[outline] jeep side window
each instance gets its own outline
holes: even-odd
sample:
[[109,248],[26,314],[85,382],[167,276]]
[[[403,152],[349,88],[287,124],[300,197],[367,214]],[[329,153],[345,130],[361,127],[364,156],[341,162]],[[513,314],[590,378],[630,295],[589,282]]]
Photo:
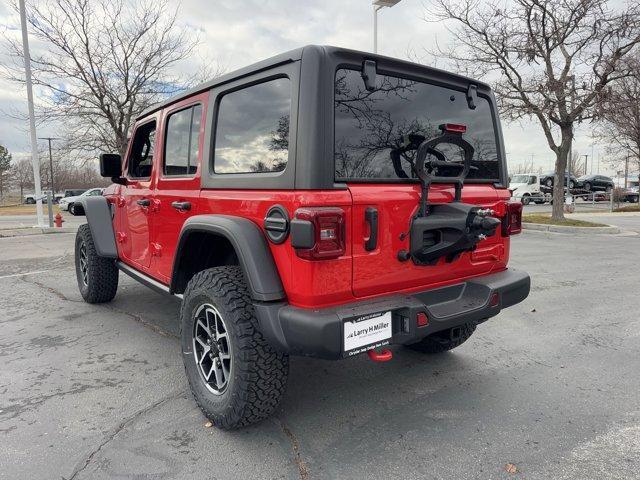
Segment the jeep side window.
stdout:
[[289,138],[289,121],[291,105],[291,87],[289,78],[279,78],[225,94],[220,101],[216,131],[214,159],[214,172],[220,174],[259,173],[280,172],[284,170],[288,161]]
[[136,129],[130,155],[128,161],[128,172],[130,177],[143,179],[150,178],[152,169],[155,141],[156,123],[153,121],[140,126]]
[[198,104],[171,114],[168,117],[165,137],[164,164],[164,175],[192,175],[196,173],[197,167],[199,148],[199,136],[202,110],[202,106]]

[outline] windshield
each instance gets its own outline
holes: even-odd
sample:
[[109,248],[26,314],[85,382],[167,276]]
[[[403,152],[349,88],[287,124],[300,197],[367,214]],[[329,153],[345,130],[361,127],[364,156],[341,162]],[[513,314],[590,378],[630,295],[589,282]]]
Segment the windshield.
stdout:
[[529,175],[516,174],[518,175],[513,175],[511,179],[511,183],[534,183],[536,178]]
[[[465,92],[426,83],[385,75],[376,75],[376,90],[366,91],[360,71],[341,69],[336,71],[334,104],[335,114],[335,139],[334,152],[336,180],[396,180],[400,178],[415,178],[410,164],[420,143],[440,135],[439,125],[446,123],[466,125],[466,132],[462,137],[475,148],[468,179],[498,180],[500,176],[497,142],[491,107],[487,99],[478,96],[475,110],[469,108]],[[449,162],[463,162],[463,153],[461,149],[452,145],[439,145],[436,149]],[[400,157],[399,165],[392,160],[393,153]]]

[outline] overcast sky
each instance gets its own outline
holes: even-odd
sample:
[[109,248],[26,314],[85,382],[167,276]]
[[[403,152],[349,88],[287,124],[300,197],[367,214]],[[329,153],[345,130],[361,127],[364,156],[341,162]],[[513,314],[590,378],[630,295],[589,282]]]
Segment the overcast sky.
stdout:
[[[180,10],[180,26],[198,31],[202,39],[202,57],[215,58],[230,71],[281,52],[307,44],[326,44],[368,51],[372,50],[372,8],[369,0],[277,0],[182,0]],[[433,46],[436,39],[441,43],[448,41],[448,35],[442,23],[427,23],[423,20],[424,0],[403,0],[393,8],[385,8],[378,13],[379,53],[400,58],[421,58],[424,63],[435,65],[424,53],[424,48]],[[552,168],[554,155],[549,149],[539,126],[532,122],[520,124],[503,124],[506,149],[511,167],[532,160],[547,170]],[[26,112],[26,91],[0,78],[0,142],[17,155],[29,151],[29,138],[27,124],[9,117],[6,112],[16,109]],[[19,19],[3,1],[0,5],[0,28],[19,33]],[[578,128],[574,147],[581,154],[588,154],[591,163],[592,145],[589,126]],[[597,161],[600,153],[602,160],[601,171],[608,169],[604,163],[605,146],[595,144],[592,149]],[[55,126],[40,126],[37,136],[56,136]]]

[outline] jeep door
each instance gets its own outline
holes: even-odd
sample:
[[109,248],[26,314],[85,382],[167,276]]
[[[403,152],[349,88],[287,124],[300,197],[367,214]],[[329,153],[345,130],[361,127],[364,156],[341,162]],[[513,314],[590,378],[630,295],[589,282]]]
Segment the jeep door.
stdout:
[[[418,146],[423,142],[441,135],[438,125],[449,124],[467,128],[463,136],[474,148],[472,167],[462,192],[462,202],[492,208],[501,198],[508,199],[510,193],[504,188],[500,193],[493,184],[500,182],[500,144],[493,110],[487,97],[478,96],[474,109],[469,107],[467,97],[468,84],[451,87],[394,75],[377,75],[375,89],[366,90],[360,70],[337,68],[335,80],[334,115],[335,123],[334,157],[336,181],[347,183],[353,202],[352,214],[353,294],[362,297],[396,291],[429,287],[466,277],[487,273],[496,268],[504,268],[509,247],[499,233],[481,242],[475,252],[466,252],[453,261],[447,262],[444,257],[434,265],[417,265],[410,259],[398,259],[408,250],[412,219],[417,213],[421,195],[421,188],[411,164]],[[454,199],[454,187],[447,184],[434,184],[429,188],[428,201],[434,203],[448,203]],[[461,162],[463,157],[460,149],[447,148],[436,147],[449,162]]]
[[170,106],[164,110],[162,117],[162,131],[159,152],[157,178],[153,199],[157,211],[153,217],[151,246],[153,259],[151,269],[153,274],[166,283],[170,281],[177,242],[184,222],[198,211],[198,202],[200,194],[200,184],[206,107],[209,94],[205,93],[184,100]]
[[118,200],[119,218],[119,227],[118,234],[123,259],[129,263],[144,269],[148,268],[150,264],[150,216],[153,210],[152,199],[152,175],[154,167],[154,153],[156,149],[156,118],[145,120],[136,126],[129,148],[125,165],[125,175],[128,183],[121,189],[121,195]]

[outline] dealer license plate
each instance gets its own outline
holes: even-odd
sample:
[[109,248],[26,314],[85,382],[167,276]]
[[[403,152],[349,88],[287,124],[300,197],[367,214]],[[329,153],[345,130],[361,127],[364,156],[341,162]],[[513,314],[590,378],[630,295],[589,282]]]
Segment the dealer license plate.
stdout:
[[344,322],[344,348],[345,356],[349,356],[357,354],[367,350],[372,347],[376,347],[389,344],[389,340],[392,336],[392,314],[390,310],[386,312],[380,312],[350,319]]

